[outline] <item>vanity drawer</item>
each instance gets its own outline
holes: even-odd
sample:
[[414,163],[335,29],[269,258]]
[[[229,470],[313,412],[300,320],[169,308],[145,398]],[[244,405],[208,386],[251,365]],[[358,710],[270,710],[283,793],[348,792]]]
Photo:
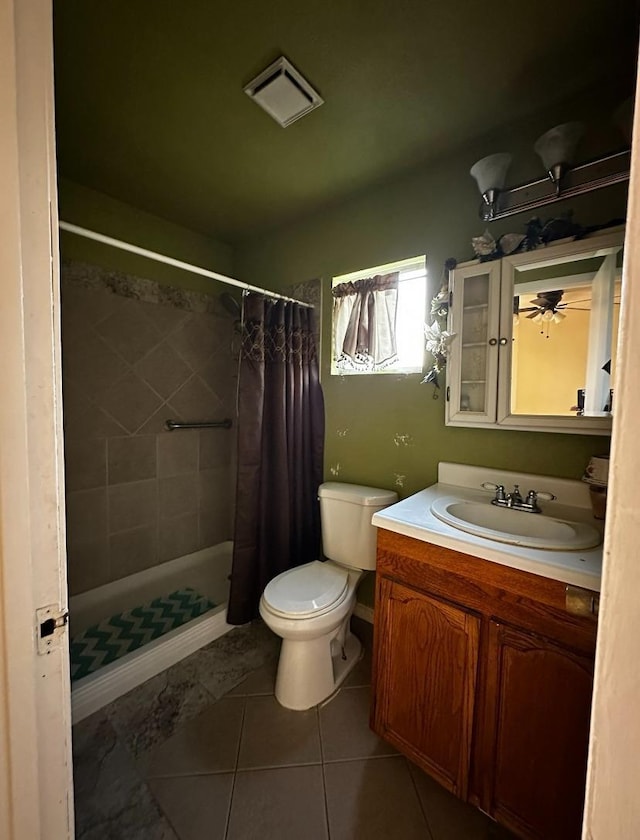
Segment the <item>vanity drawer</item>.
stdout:
[[[588,654],[594,654],[597,629],[596,614],[585,611],[581,614],[571,606],[577,598],[568,600],[566,583],[509,567],[388,531],[379,528],[378,536],[377,574],[382,577],[405,583],[459,605],[476,611],[485,617],[520,627],[558,641],[578,651]],[[597,599],[597,593],[586,592],[585,600]],[[574,595],[577,587],[570,587]]]

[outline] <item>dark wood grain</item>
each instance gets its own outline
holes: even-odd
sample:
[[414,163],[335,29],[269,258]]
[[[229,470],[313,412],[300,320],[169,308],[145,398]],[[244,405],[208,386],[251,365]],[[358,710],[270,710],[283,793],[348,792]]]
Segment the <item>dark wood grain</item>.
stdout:
[[489,656],[487,690],[487,708],[494,711],[486,720],[488,740],[492,745],[492,753],[485,758],[486,765],[492,770],[491,800],[486,810],[521,836],[549,840],[579,840],[581,833],[593,675],[593,659],[577,654],[549,641],[507,626],[491,623],[489,635]]
[[516,625],[558,640],[582,653],[592,653],[595,649],[597,626],[594,619],[568,614],[565,607],[566,587],[564,583],[491,562],[379,529],[377,569],[378,575],[410,584],[420,589],[476,611],[480,614]]
[[585,779],[593,664],[597,627],[595,619],[566,613],[564,583],[381,530],[379,534],[374,639],[372,728],[449,790],[485,810],[524,840],[571,840],[579,837]]
[[381,619],[385,637],[394,642],[383,647],[383,660],[379,665],[381,678],[377,684],[377,700],[374,729],[380,734],[405,748],[409,747],[422,766],[450,790],[463,798],[467,796],[480,621],[478,617],[405,586],[384,581],[381,602],[384,613]]

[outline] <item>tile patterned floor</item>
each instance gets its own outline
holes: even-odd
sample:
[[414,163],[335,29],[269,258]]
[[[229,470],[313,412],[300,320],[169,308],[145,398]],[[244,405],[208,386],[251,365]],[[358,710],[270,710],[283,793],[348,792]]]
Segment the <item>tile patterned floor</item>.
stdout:
[[267,629],[259,624],[238,628],[74,727],[74,748],[77,833],[79,840],[291,840],[508,840],[509,836],[476,810],[455,799],[368,729],[371,628],[359,621],[357,631],[365,641],[366,654],[336,697],[324,706],[305,712],[291,712],[280,707],[273,695],[278,645]]

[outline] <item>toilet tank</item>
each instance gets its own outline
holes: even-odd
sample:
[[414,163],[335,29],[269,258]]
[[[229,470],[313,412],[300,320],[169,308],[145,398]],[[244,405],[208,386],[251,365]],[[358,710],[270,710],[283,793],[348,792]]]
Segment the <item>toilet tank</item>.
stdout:
[[318,493],[319,498],[322,528],[323,551],[326,557],[342,565],[365,570],[374,570],[376,565],[376,542],[377,528],[370,523],[374,513],[396,502],[398,498],[396,492],[365,486],[334,482],[321,484]]

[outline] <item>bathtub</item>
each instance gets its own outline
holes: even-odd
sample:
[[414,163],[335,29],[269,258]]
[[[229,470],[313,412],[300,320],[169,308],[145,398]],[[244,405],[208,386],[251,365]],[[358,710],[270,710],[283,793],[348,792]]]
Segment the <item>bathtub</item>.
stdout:
[[170,561],[72,597],[69,604],[71,638],[103,619],[145,603],[178,589],[192,587],[217,605],[215,608],[73,683],[72,690],[72,716],[74,724],[232,629],[226,621],[226,616],[233,543],[228,541]]

